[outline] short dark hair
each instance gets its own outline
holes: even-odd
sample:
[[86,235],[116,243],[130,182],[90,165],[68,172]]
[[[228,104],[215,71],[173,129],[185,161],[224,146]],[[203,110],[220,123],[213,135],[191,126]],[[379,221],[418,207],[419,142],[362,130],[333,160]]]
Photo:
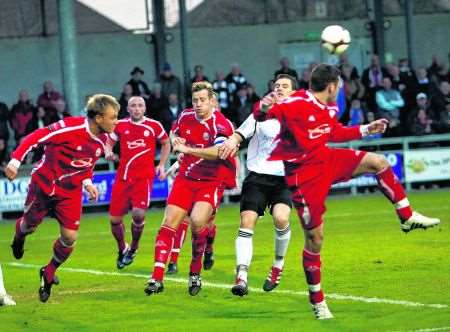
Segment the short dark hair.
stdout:
[[313,70],[311,74],[310,83],[310,89],[315,92],[320,92],[325,90],[327,86],[331,83],[335,83],[339,82],[339,78],[341,73],[337,67],[331,65],[325,64],[318,64]]
[[86,105],[87,117],[91,119],[94,119],[96,115],[103,115],[105,112],[107,106],[110,106],[117,110],[120,110],[120,105],[117,101],[115,97],[109,95],[103,94],[95,94],[89,98]]
[[293,76],[286,74],[278,74],[276,77],[274,82],[275,82],[279,79],[286,79],[290,80],[291,84],[292,91],[293,90],[297,90],[297,81]]

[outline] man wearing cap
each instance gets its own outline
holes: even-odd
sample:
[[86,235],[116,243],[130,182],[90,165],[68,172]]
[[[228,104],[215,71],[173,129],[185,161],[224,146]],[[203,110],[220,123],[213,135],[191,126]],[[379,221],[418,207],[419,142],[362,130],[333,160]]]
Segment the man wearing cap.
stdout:
[[132,89],[133,93],[132,91],[133,96],[140,96],[146,99],[148,99],[151,93],[149,88],[148,87],[147,83],[142,80],[142,76],[144,75],[144,70],[137,66],[136,67],[135,66],[131,72],[130,71],[131,79],[126,83],[131,85]]
[[410,115],[408,120],[409,124],[408,127],[411,134],[417,136],[434,133],[432,126],[433,121],[430,116],[430,110],[428,106],[428,101],[427,96],[424,92],[419,92],[416,97],[416,107]]
[[176,94],[179,103],[182,104],[184,99],[182,86],[181,82],[179,78],[173,74],[171,65],[169,63],[165,63],[163,67],[162,71],[159,77],[159,82],[161,85],[162,92],[165,96],[169,96],[172,94]]

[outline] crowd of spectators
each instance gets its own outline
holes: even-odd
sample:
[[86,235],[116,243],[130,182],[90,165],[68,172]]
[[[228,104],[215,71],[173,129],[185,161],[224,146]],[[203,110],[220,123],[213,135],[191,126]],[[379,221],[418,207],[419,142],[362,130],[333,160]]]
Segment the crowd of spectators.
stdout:
[[[396,63],[389,63],[382,67],[377,55],[372,55],[369,66],[359,73],[356,67],[349,62],[347,57],[344,53],[338,61],[344,84],[341,92],[343,96],[339,120],[346,125],[355,125],[369,122],[382,117],[389,119],[390,125],[384,136],[422,135],[440,133],[450,133],[450,71],[447,65],[434,56],[429,67],[411,68],[407,59],[401,59]],[[145,71],[136,65],[131,71],[129,80],[124,84],[119,100],[121,107],[118,118],[128,117],[127,104],[130,96],[143,96],[147,105],[147,116],[161,122],[166,131],[170,131],[172,125],[184,107],[191,107],[190,89],[193,82],[206,80],[211,82],[216,93],[221,112],[238,127],[252,111],[252,107],[260,98],[238,63],[231,64],[228,75],[221,70],[217,70],[212,81],[206,76],[204,65],[195,65],[192,78],[185,85],[174,73],[171,65],[166,63],[157,77],[148,84],[144,78]],[[34,104],[26,90],[20,90],[17,102],[9,108],[6,104],[0,102],[0,168],[8,159],[8,146],[18,145],[23,137],[35,130],[70,115],[62,94],[55,90],[50,80],[43,83],[43,90]],[[262,92],[262,96],[271,91],[274,78],[280,74],[288,74],[297,80],[298,88],[307,89],[311,72],[316,64],[312,63],[306,68],[299,72],[290,67],[289,60],[284,56],[280,61],[280,68],[275,71],[267,83],[267,90]],[[40,154],[36,154],[30,161],[37,159]]]

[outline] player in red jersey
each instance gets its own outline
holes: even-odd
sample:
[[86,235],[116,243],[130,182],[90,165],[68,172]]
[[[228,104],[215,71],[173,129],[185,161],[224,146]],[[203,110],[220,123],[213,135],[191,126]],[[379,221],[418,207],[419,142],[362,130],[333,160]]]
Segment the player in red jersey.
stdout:
[[322,217],[326,210],[325,201],[331,185],[365,173],[370,173],[376,176],[380,189],[396,208],[402,231],[407,232],[416,228],[427,228],[439,224],[440,220],[423,216],[412,210],[403,188],[386,159],[378,154],[348,149],[329,148],[326,144],[330,142],[342,142],[360,138],[367,135],[385,132],[388,120],[380,119],[365,125],[346,128],[337,121],[336,96],[341,82],[339,70],[333,66],[320,64],[313,70],[310,81],[310,91],[300,90],[278,104],[272,95],[265,96],[259,106],[254,109],[255,118],[259,121],[275,117],[280,121],[281,127],[278,144],[271,154],[270,160],[284,160],[286,181],[292,192],[292,199],[305,232],[305,246],[303,252],[303,265],[309,289],[310,299],[316,319],[328,319],[333,317],[326,304],[321,286],[321,264],[320,253],[323,241],[323,222]]
[[220,187],[228,178],[228,174],[235,174],[234,160],[220,160],[218,156],[218,147],[233,131],[232,123],[214,108],[214,99],[212,87],[208,82],[195,82],[192,87],[192,97],[193,109],[187,109],[182,112],[179,117],[173,131],[174,136],[172,140],[173,150],[184,154],[179,171],[168,198],[163,223],[157,236],[155,246],[155,261],[153,273],[144,291],[149,295],[161,292],[163,288],[163,281],[165,265],[172,248],[176,231],[185,216],[190,212],[192,233],[192,256],[188,287],[189,294],[193,296],[198,294],[201,289],[201,279],[202,257],[205,250],[207,233],[206,225],[218,203],[218,194]]
[[[120,143],[120,161],[112,191],[110,209],[111,231],[117,242],[118,249],[117,268],[121,269],[132,263],[137,251],[145,222],[145,214],[149,204],[155,173],[162,179],[164,175],[165,165],[170,153],[170,141],[160,122],[144,116],[146,109],[145,102],[142,97],[133,97],[129,99],[127,108],[130,115],[127,119],[119,120],[113,134],[110,135],[113,140]],[[131,225],[132,241],[130,246],[125,242],[125,228],[123,222],[123,218],[131,207],[133,223]],[[154,167],[154,159],[156,151],[156,141],[161,142],[161,152],[158,166]]]
[[42,302],[46,302],[50,295],[52,285],[59,282],[55,274],[56,269],[69,257],[73,250],[77,236],[81,214],[82,186],[86,190],[91,200],[97,200],[98,192],[92,182],[93,169],[96,162],[104,152],[107,137],[107,133],[112,133],[117,122],[117,117],[120,106],[113,96],[99,94],[91,97],[86,104],[87,117],[70,117],[52,124],[47,127],[39,129],[27,136],[12,154],[12,158],[5,170],[6,177],[12,181],[17,175],[18,168],[28,152],[39,146],[45,146],[44,156],[32,172],[23,214],[16,222],[16,229],[12,247],[13,254],[16,259],[23,258],[25,237],[35,231],[45,216],[50,215],[56,218],[60,225],[60,237],[53,243],[53,256],[49,263],[40,269],[40,280],[39,297]]

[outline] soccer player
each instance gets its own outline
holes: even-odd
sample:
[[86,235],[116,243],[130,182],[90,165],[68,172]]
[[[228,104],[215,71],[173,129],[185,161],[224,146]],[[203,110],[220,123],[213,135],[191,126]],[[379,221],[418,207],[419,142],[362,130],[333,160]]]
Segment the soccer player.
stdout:
[[329,148],[327,142],[343,142],[373,134],[385,132],[387,119],[380,119],[365,125],[346,128],[337,121],[336,116],[338,110],[335,103],[337,93],[341,84],[340,73],[336,67],[320,63],[312,72],[309,90],[299,90],[278,104],[271,94],[264,97],[260,108],[254,109],[254,115],[257,120],[276,118],[281,122],[281,128],[278,144],[272,152],[270,160],[283,160],[285,168],[285,179],[292,192],[292,200],[302,224],[305,236],[305,246],[303,252],[303,266],[309,290],[309,295],[313,311],[317,319],[329,319],[333,317],[325,301],[324,294],[321,288],[321,264],[320,253],[323,242],[323,221],[322,217],[326,210],[325,201],[330,188],[333,183],[344,181],[364,173],[375,174],[380,189],[395,207],[402,231],[408,232],[417,228],[428,228],[439,224],[440,220],[426,217],[412,210],[403,188],[386,159],[382,155],[357,150]]
[[2,271],[1,264],[0,266],[0,306],[11,306],[16,305],[16,303],[11,296],[7,294],[4,284]]
[[87,117],[69,117],[37,130],[27,136],[12,154],[12,158],[5,169],[5,173],[8,179],[12,180],[17,176],[18,168],[28,152],[39,146],[45,146],[44,156],[32,172],[23,214],[16,222],[15,235],[11,246],[13,254],[16,259],[21,259],[24,253],[25,237],[34,232],[45,216],[49,215],[56,218],[60,226],[60,237],[53,243],[53,256],[49,263],[40,269],[40,280],[39,297],[42,302],[46,302],[50,296],[52,285],[60,283],[55,274],[56,269],[67,260],[73,251],[78,232],[82,207],[82,186],[87,191],[90,200],[97,200],[98,192],[92,181],[93,169],[96,162],[104,152],[107,137],[107,133],[112,133],[117,122],[118,111],[120,106],[113,96],[98,94],[90,97],[86,105]]
[[233,133],[232,123],[213,107],[215,103],[211,84],[207,82],[195,82],[192,87],[192,99],[193,109],[186,109],[180,114],[173,131],[174,136],[172,140],[173,150],[184,154],[180,166],[179,172],[175,180],[167,201],[163,222],[155,241],[155,262],[152,276],[149,280],[145,292],[149,295],[163,291],[163,280],[165,266],[172,248],[175,234],[178,227],[188,213],[191,219],[192,239],[192,258],[190,266],[188,289],[190,295],[194,296],[198,294],[201,289],[201,281],[202,257],[205,250],[207,234],[206,225],[218,203],[218,192],[230,174],[235,174],[234,160],[219,160],[217,146]]
[[[170,141],[160,122],[144,116],[146,109],[145,101],[142,97],[136,96],[129,99],[127,107],[130,117],[119,121],[114,131],[110,136],[114,142],[120,141],[120,161],[112,191],[111,204],[109,209],[112,233],[117,242],[118,249],[117,268],[121,269],[132,263],[137,251],[145,222],[145,214],[149,204],[155,173],[162,179],[164,175],[165,165],[170,153]],[[132,222],[131,227],[132,241],[130,246],[125,242],[125,230],[123,218],[131,207],[132,214]],[[154,159],[156,151],[156,141],[161,142],[161,152],[158,166],[154,167]]]
[[[275,258],[268,277],[263,286],[264,291],[270,291],[277,287],[280,281],[284,265],[284,261],[291,235],[289,219],[292,204],[290,197],[290,192],[286,185],[284,178],[284,166],[282,161],[267,161],[274,146],[274,141],[280,130],[280,124],[277,119],[272,119],[262,122],[257,122],[251,114],[232,135],[219,148],[221,158],[225,158],[238,149],[241,142],[251,138],[248,149],[247,160],[248,175],[243,182],[240,205],[240,223],[238,235],[235,243],[237,267],[235,283],[231,290],[234,295],[243,296],[248,293],[248,270],[252,259],[253,249],[252,239],[258,217],[262,217],[267,206],[272,214],[275,230]],[[291,95],[296,89],[296,79],[286,74],[279,74],[275,80],[273,92],[277,100],[281,101]]]

